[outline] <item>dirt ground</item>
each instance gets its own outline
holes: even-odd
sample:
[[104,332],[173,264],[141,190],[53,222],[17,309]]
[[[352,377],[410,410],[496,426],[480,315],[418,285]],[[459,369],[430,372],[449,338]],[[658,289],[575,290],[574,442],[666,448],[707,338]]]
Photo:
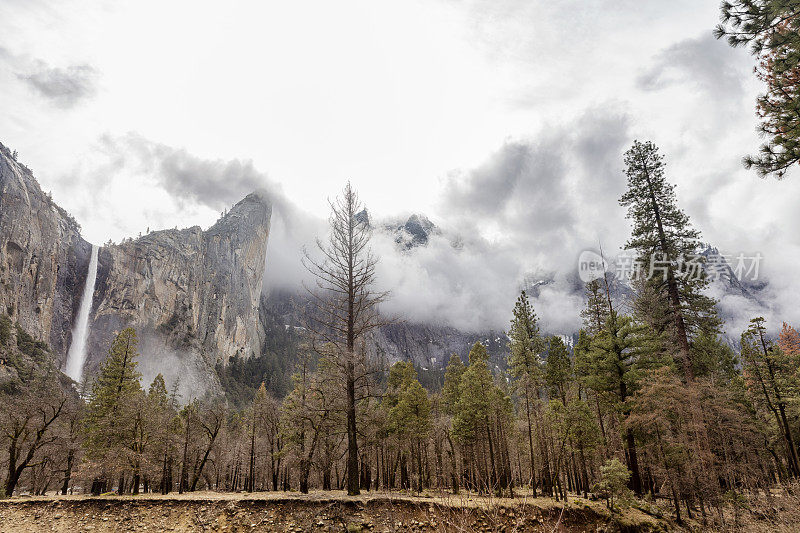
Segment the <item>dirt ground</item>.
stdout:
[[641,513],[626,513],[624,520],[613,518],[599,503],[576,499],[565,505],[541,497],[535,500],[523,498],[503,499],[463,496],[419,497],[374,493],[351,498],[333,490],[303,495],[292,493],[263,493],[237,494],[204,492],[179,495],[99,496],[17,497],[0,502],[0,532],[45,531],[63,532],[172,531],[176,532],[213,531],[237,532],[258,531],[297,533],[309,531],[332,532],[423,532],[434,531],[463,532],[482,531],[515,532],[519,531],[562,532],[665,531],[669,525]]

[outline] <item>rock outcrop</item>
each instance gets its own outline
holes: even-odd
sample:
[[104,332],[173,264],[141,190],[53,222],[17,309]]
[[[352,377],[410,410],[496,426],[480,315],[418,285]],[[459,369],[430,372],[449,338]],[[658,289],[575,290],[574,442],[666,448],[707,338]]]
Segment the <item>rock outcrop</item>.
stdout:
[[219,389],[213,366],[235,355],[246,358],[259,353],[264,336],[259,319],[259,307],[271,213],[271,204],[259,194],[252,193],[234,206],[229,213],[206,231],[199,227],[154,232],[140,238],[101,248],[98,260],[98,272],[90,331],[88,364],[90,370],[104,358],[103,348],[109,345],[113,334],[125,327],[134,327],[138,335],[142,357],[140,366],[145,384],[160,371],[170,383],[179,377],[183,397],[193,397]]
[[77,312],[90,257],[91,245],[81,237],[79,225],[68,213],[54,203],[49,195],[44,193],[28,168],[18,162],[9,149],[0,144],[0,313],[6,314],[34,337],[49,344],[58,359],[57,364],[63,364],[71,339],[72,323]]

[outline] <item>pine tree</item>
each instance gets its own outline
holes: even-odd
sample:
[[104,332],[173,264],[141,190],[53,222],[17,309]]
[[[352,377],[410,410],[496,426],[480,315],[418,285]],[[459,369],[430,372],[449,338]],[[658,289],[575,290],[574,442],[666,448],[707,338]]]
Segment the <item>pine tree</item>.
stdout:
[[608,307],[603,286],[598,278],[586,283],[587,304],[585,309],[581,311],[581,317],[583,318],[584,328],[589,335],[594,335],[603,329],[608,313]]
[[160,464],[160,480],[158,489],[162,494],[166,494],[171,490],[172,484],[172,455],[175,450],[175,440],[179,432],[177,409],[176,389],[171,395],[168,391],[163,375],[159,373],[154,379],[148,390],[146,401],[147,418],[151,428],[153,445],[151,447],[153,451],[152,464]]
[[568,349],[561,338],[557,336],[554,336],[549,339],[545,364],[544,374],[545,380],[550,389],[550,394],[551,398],[556,398],[560,400],[565,407],[567,404],[567,389],[572,379],[572,363]]
[[445,371],[444,382],[442,390],[442,397],[446,414],[454,414],[459,395],[459,386],[465,367],[461,358],[457,353],[452,355]]
[[643,278],[643,288],[656,298],[650,303],[667,312],[671,322],[655,329],[659,332],[668,331],[678,348],[678,356],[686,382],[692,382],[694,374],[690,343],[693,336],[699,331],[716,331],[719,322],[716,316],[715,302],[702,293],[707,284],[700,259],[696,253],[700,235],[690,224],[688,216],[677,207],[674,186],[666,181],[663,157],[653,143],[634,141],[633,146],[625,153],[626,174],[628,178],[628,190],[620,199],[620,204],[628,208],[627,217],[633,220],[632,236],[625,248],[636,250],[642,269],[638,276]]
[[148,390],[148,397],[152,402],[152,404],[161,408],[166,408],[168,404],[168,394],[165,381],[163,375],[160,373],[155,377]]
[[524,290],[517,299],[513,312],[514,317],[511,322],[511,327],[508,333],[509,339],[509,372],[516,382],[517,388],[522,395],[527,423],[527,432],[530,461],[530,481],[535,497],[536,491],[535,458],[532,413],[533,405],[538,399],[537,387],[542,375],[541,355],[545,349],[544,342],[540,335],[536,315]]
[[418,380],[416,372],[410,362],[406,363],[400,362],[391,367],[398,372],[390,372],[390,387],[394,386],[395,391],[394,404],[389,410],[388,421],[390,431],[401,439],[410,443],[411,453],[417,460],[417,491],[422,492],[424,473],[422,451],[423,441],[427,436],[431,428],[431,407],[427,393]]
[[[136,407],[141,404],[142,389],[140,383],[140,375],[136,369],[138,353],[136,331],[132,328],[126,328],[115,337],[106,360],[102,363],[93,383],[86,412],[85,427],[86,437],[84,446],[89,457],[97,460],[106,467],[101,475],[109,473],[108,468],[123,468],[131,466],[126,458],[130,449],[136,453],[137,436],[136,425],[139,421],[136,415]],[[124,476],[120,476],[118,491],[124,492]],[[102,483],[101,479],[97,478],[94,483]]]
[[[638,387],[642,369],[659,366],[659,362],[652,359],[654,351],[654,340],[647,327],[636,323],[632,318],[611,311],[606,321],[605,327],[591,342],[590,349],[583,356],[582,366],[587,372],[585,379],[587,386],[599,393],[605,393],[614,399],[614,407],[622,415],[623,421],[630,413],[629,399]],[[631,487],[639,496],[642,492],[642,486],[635,440],[633,432],[629,429],[625,433],[626,461],[631,474]]]
[[710,377],[722,385],[731,382],[738,374],[738,361],[734,350],[714,332],[701,331],[693,342],[694,366],[695,372],[698,377]]
[[456,412],[453,425],[453,430],[459,440],[467,441],[476,437],[476,433],[479,427],[487,419],[490,408],[489,402],[491,398],[489,394],[494,385],[488,366],[488,352],[483,344],[476,342],[469,353],[469,365],[462,375],[459,388],[459,397],[456,407]]
[[98,373],[92,385],[91,396],[89,404],[90,420],[97,414],[103,416],[116,410],[123,399],[141,391],[140,375],[136,369],[138,356],[137,347],[138,342],[135,330],[131,328],[126,328],[115,337],[108,356],[101,365]]
[[751,320],[750,328],[742,335],[742,346],[741,353],[748,384],[755,398],[773,414],[779,433],[784,441],[787,453],[787,461],[789,470],[794,477],[800,476],[800,462],[787,412],[789,405],[800,399],[800,385],[797,378],[798,358],[785,353],[767,337],[764,318],[758,317]]
[[625,496],[626,486],[632,474],[617,458],[608,460],[601,468],[601,480],[598,487],[600,492],[607,498],[607,505],[609,509],[614,509],[614,498],[619,499]]
[[474,449],[484,441],[488,446],[489,454],[488,462],[484,467],[485,455],[476,459],[482,459],[477,465],[473,464],[476,481],[481,490],[490,491],[497,479],[494,449],[495,447],[489,418],[492,412],[492,402],[495,397],[495,386],[488,365],[488,353],[484,345],[477,341],[469,353],[469,364],[462,376],[459,388],[459,399],[456,406],[452,429],[453,436],[459,442]]
[[761,176],[773,175],[780,179],[794,165],[800,162],[800,4],[794,0],[730,0],[722,3],[722,23],[714,30],[717,38],[726,38],[731,46],[736,47],[750,43],[752,53],[757,59],[756,74],[766,85],[766,93],[758,97],[757,114],[761,120],[760,133],[768,139],[761,147],[759,155],[744,157],[744,163],[747,168],[754,167]]

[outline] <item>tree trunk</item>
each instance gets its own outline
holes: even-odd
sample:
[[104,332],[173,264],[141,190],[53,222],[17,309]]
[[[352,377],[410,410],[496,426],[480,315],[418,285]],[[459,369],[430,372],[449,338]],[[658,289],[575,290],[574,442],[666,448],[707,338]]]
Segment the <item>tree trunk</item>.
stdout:
[[627,450],[626,457],[628,460],[628,468],[631,472],[630,487],[638,497],[642,495],[642,487],[640,474],[639,470],[638,459],[634,435],[631,429],[626,429],[626,444]]
[[533,440],[532,422],[531,418],[530,403],[530,395],[527,384],[525,390],[525,395],[526,411],[528,427],[528,434],[530,458],[530,477],[529,481],[532,491],[532,497],[537,497],[535,466],[535,462],[534,458],[535,456]]
[[190,412],[187,408],[186,430],[184,446],[179,483],[179,493],[182,494],[186,487],[188,479],[187,465],[188,457],[189,432],[190,426]]
[[248,483],[246,488],[249,492],[253,492],[255,488],[255,452],[254,448],[255,442],[255,411],[254,409],[253,421],[251,433],[251,438],[249,460],[249,476]]
[[[691,358],[688,337],[682,312],[681,307],[680,297],[676,280],[670,263],[667,270],[667,277],[668,293],[673,313],[673,318],[676,329],[676,333],[681,355],[681,361],[685,379],[687,383],[693,382],[694,374]],[[652,183],[648,169],[645,164],[644,172],[647,180],[651,203],[653,209],[657,227],[661,249],[668,261],[673,258],[667,257],[667,243],[659,206],[655,196]]]
[[74,450],[70,449],[67,458],[67,463],[65,471],[65,475],[62,486],[61,491],[61,495],[66,495],[68,491],[71,478],[72,471],[74,460]]
[[[346,386],[347,390],[347,436],[348,440],[347,461],[347,468],[348,472],[347,483],[347,489],[348,495],[352,496],[360,494],[359,481],[359,468],[356,417],[355,394],[355,371],[353,361],[348,361],[347,366]],[[352,356],[352,353],[347,356]]]

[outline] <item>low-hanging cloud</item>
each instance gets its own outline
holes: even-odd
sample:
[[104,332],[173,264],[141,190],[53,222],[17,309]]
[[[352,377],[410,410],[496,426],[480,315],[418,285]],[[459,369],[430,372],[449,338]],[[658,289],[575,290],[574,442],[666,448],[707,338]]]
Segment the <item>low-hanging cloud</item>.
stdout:
[[135,173],[150,176],[177,201],[203,205],[220,211],[235,203],[251,192],[264,191],[275,204],[286,204],[283,194],[278,185],[271,181],[266,173],[258,171],[251,160],[229,159],[205,159],[192,154],[183,148],[177,148],[150,140],[136,133],[130,133],[123,136],[104,136],[101,140],[102,149],[107,155],[109,160],[132,169]]
[[[577,330],[584,301],[580,283],[576,281],[577,258],[583,250],[603,247],[610,259],[621,249],[631,230],[624,211],[616,202],[626,187],[621,156],[632,140],[629,116],[615,104],[589,109],[575,119],[542,128],[536,136],[507,140],[476,167],[450,172],[436,213],[429,213],[440,230],[430,235],[427,244],[407,249],[398,245],[389,220],[371,213],[374,230],[372,248],[380,259],[377,279],[381,289],[392,292],[383,309],[386,313],[412,322],[437,323],[469,332],[507,329],[514,302],[521,288],[529,288],[543,328],[547,333],[568,334]],[[201,205],[220,211],[254,190],[263,190],[274,206],[264,281],[265,290],[282,289],[303,293],[302,284],[311,281],[301,262],[305,246],[313,251],[315,238],[325,238],[328,229],[324,214],[310,214],[289,200],[265,172],[258,170],[251,161],[200,158],[184,150],[151,141],[136,134],[105,138],[101,144],[108,163],[101,173],[123,170],[148,175],[179,204]],[[750,314],[788,306],[790,293],[774,290],[793,286],[779,277],[763,293],[765,305],[727,293],[711,294],[719,299],[722,313],[732,318],[732,334],[745,323]],[[701,216],[699,229],[714,225]]]
[[[450,173],[438,214],[442,233],[431,237],[428,244],[403,253],[396,245],[393,235],[382,230],[382,221],[376,220],[373,246],[380,259],[379,284],[392,293],[384,308],[388,313],[413,321],[435,322],[469,331],[506,329],[515,297],[524,285],[545,279],[549,283],[539,288],[536,302],[544,327],[553,332],[570,332],[578,325],[581,301],[570,278],[580,251],[603,240],[611,247],[620,244],[610,236],[624,233],[625,221],[615,201],[625,186],[619,167],[620,155],[628,138],[629,121],[627,115],[612,105],[589,110],[575,120],[544,128],[534,138],[509,140],[477,167]],[[200,204],[220,211],[254,190],[264,190],[274,205],[265,276],[265,288],[300,289],[308,277],[300,262],[304,246],[313,249],[315,237],[324,237],[327,231],[325,218],[309,214],[287,199],[278,185],[249,161],[200,158],[183,149],[154,142],[135,133],[119,137],[104,136],[100,145],[110,168],[151,177],[180,204]],[[582,198],[588,196],[594,200],[589,206]]]
[[580,325],[579,311],[583,303],[582,295],[575,290],[574,275],[580,251],[602,244],[613,250],[623,244],[619,236],[628,234],[624,214],[616,201],[625,186],[620,157],[629,138],[629,117],[613,106],[588,110],[577,119],[542,129],[534,138],[509,140],[476,168],[452,172],[440,207],[443,233],[432,237],[427,245],[400,255],[392,249],[393,240],[376,238],[376,248],[382,256],[381,283],[392,290],[394,297],[385,304],[391,312],[419,320],[440,322],[468,331],[507,329],[514,301],[521,288],[541,281],[534,304],[545,328],[552,333],[570,333]]
[[74,64],[63,67],[55,67],[40,59],[32,58],[26,55],[18,55],[5,48],[0,47],[0,62],[6,65],[15,75],[17,79],[24,83],[38,95],[44,98],[57,107],[64,109],[72,108],[94,96],[97,92],[97,81],[99,77],[99,73],[95,67],[86,63]]
[[[92,190],[99,190],[109,185],[109,176],[124,175],[151,181],[170,196],[179,209],[187,210],[199,205],[220,212],[226,210],[251,192],[260,192],[273,206],[264,282],[266,290],[274,288],[289,289],[301,286],[307,275],[301,265],[302,249],[314,243],[315,236],[325,232],[325,220],[311,215],[288,199],[279,185],[267,173],[256,168],[252,160],[230,159],[212,159],[200,157],[184,149],[153,141],[135,132],[120,136],[104,135],[96,145],[97,158],[91,168],[80,168],[63,179],[72,186],[79,182],[87,182]],[[161,217],[159,213],[153,213],[151,217],[156,224]]]

